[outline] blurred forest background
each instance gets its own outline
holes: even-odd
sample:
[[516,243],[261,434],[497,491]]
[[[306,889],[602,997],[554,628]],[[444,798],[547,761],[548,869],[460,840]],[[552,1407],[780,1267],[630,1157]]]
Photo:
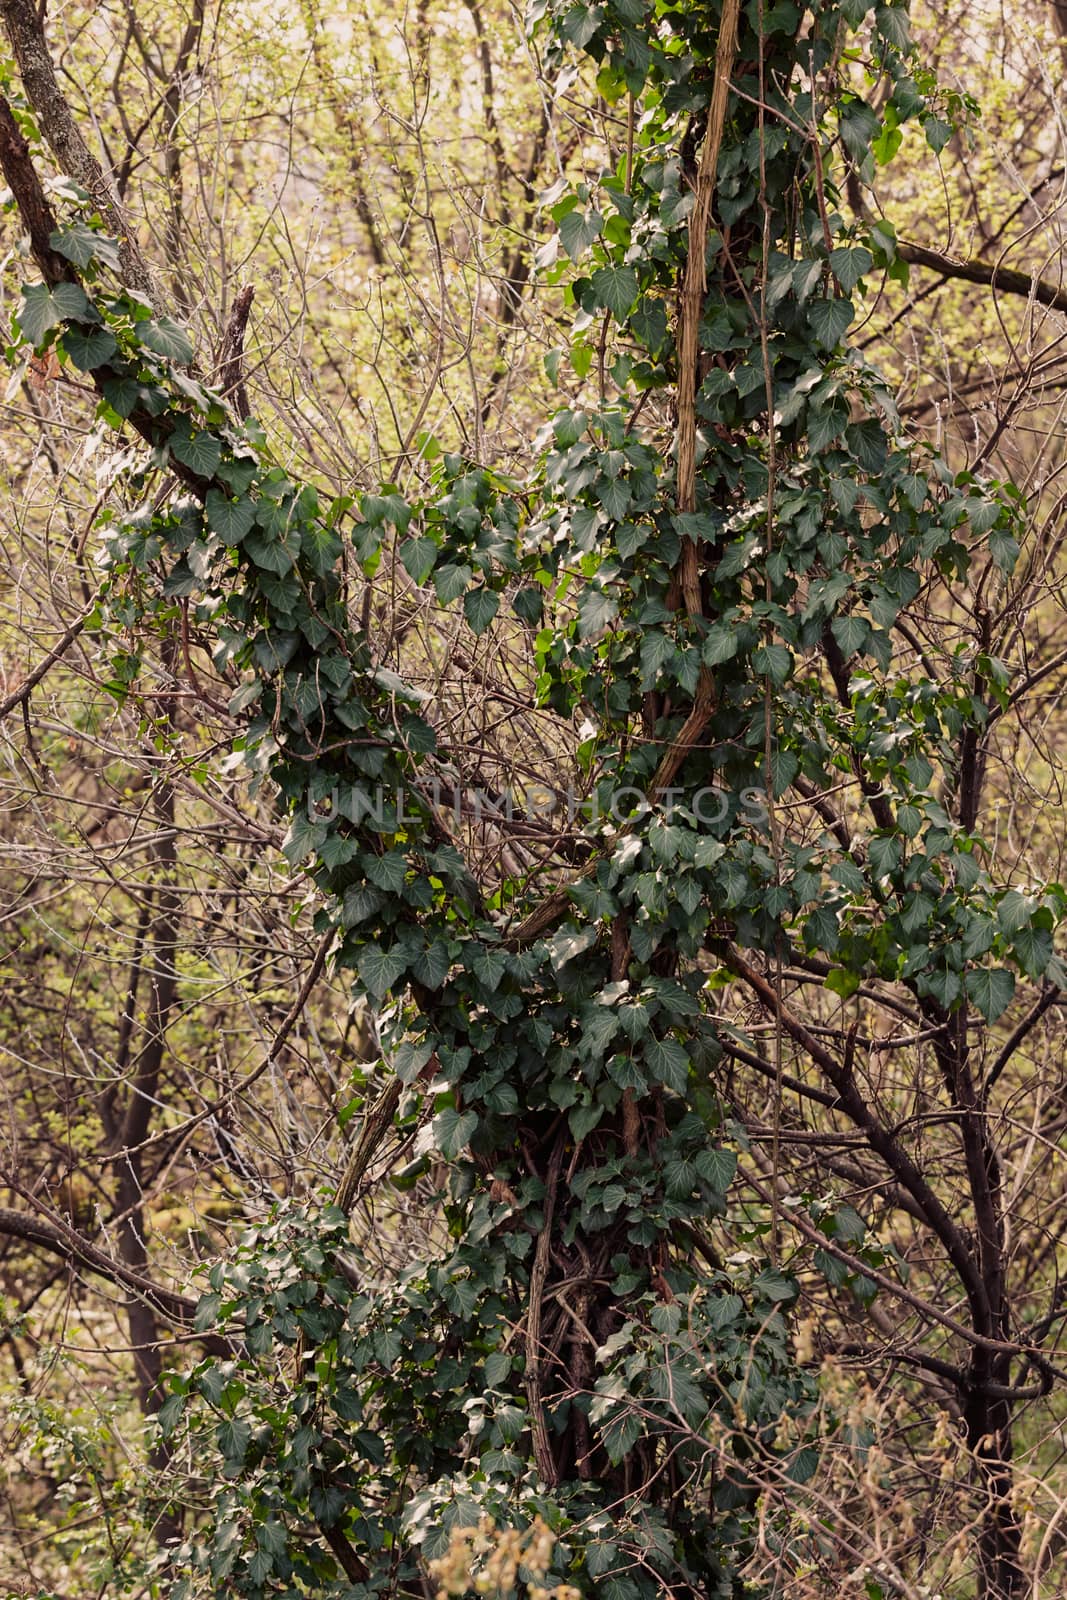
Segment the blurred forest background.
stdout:
[[[195,1294],[193,1275],[281,1197],[335,1187],[364,1105],[380,1082],[374,1022],[317,963],[313,892],[279,853],[283,826],[225,759],[236,726],[195,625],[187,616],[182,659],[142,663],[157,691],[128,696],[85,639],[10,709],[0,736],[0,1593],[76,1597],[117,1591],[126,1560],[158,1538],[143,1491],[157,1459],[144,1429],[161,1371],[192,1359],[165,1297]],[[575,400],[598,390],[597,330],[571,350],[545,197],[560,176],[593,178],[626,144],[626,114],[574,66],[546,72],[508,0],[298,0],[294,5],[167,0],[62,0],[45,23],[59,82],[85,139],[109,172],[171,313],[193,330],[202,368],[222,372],[238,297],[250,287],[243,389],[282,463],[332,494],[417,485],[438,445],[520,476],[557,394],[544,363]],[[999,712],[979,826],[1003,881],[1063,881],[1067,533],[1067,7],[1007,0],[1002,5],[918,6],[914,33],[943,86],[978,108],[936,158],[912,128],[874,188],[911,271],[870,278],[855,343],[889,375],[908,427],[963,464],[1012,480],[1028,497],[1034,519],[1024,565],[1009,584],[960,594],[913,639],[919,656],[974,628],[990,633],[1022,684]],[[924,1308],[953,1313],[957,1294],[903,1195],[832,1111],[797,1092],[775,1118],[764,1061],[738,1044],[729,1087],[748,1129],[726,1232],[739,1252],[768,1185],[848,1202],[908,1265],[914,1304],[805,1270],[795,1339],[836,1420],[811,1503],[849,1528],[855,1559],[789,1594],[846,1594],[873,1557],[925,1578],[921,1595],[967,1596],[974,1515],[956,1391],[935,1370],[953,1337]],[[98,551],[93,522],[128,463],[82,382],[34,359],[0,398],[0,701],[12,693],[87,608]],[[989,1123],[1004,1168],[1013,1317],[1054,1359],[1067,1304],[1067,1119],[1059,990],[1040,983],[983,1040]],[[462,635],[395,561],[378,572],[371,617],[386,664],[414,657],[464,784],[492,793],[516,784],[583,782],[575,750],[537,708],[528,663],[507,637]],[[872,1089],[953,1213],[966,1215],[966,1176],[916,1012],[869,994],[856,1014],[885,1047],[869,1052]],[[1067,1390],[1060,1384],[1017,1401],[1014,1490],[1036,1594],[1060,1595],[1067,1580]],[[427,1177],[402,1140],[382,1149],[351,1226],[369,1271],[398,1271],[427,1227]],[[464,824],[484,876],[537,870],[555,830],[537,819],[505,839]],[[21,226],[10,205],[0,215],[2,321],[14,311]],[[798,972],[794,991],[815,1021],[833,1000]],[[841,209],[872,203],[846,184]],[[93,1270],[93,1250],[127,1276]],[[741,1011],[752,1038],[770,1025]]]

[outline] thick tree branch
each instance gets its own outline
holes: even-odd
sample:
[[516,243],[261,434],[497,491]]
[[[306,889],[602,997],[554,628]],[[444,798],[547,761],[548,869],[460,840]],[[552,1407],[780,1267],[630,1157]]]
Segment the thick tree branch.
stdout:
[[43,26],[43,8],[40,12],[31,0],[0,0],[0,16],[17,64],[28,101],[60,168],[91,194],[107,226],[119,239],[124,279],[142,294],[151,291],[151,274],[132,235],[114,187],[85,142],[56,79]]
[[74,281],[74,273],[69,263],[51,248],[50,236],[56,227],[56,221],[32,162],[29,143],[20,130],[7,100],[0,95],[0,169],[16,203],[21,218],[29,236],[32,253],[46,283],[51,287],[62,281]]
[[[15,690],[0,703],[0,721],[4,720],[14,708],[25,703],[34,688],[46,675],[49,670],[66,652],[82,632],[91,614],[92,609],[72,624],[56,644]],[[0,117],[4,108],[0,108]]]
[[[161,1286],[112,1257],[86,1239],[74,1229],[40,1215],[0,1206],[0,1234],[16,1238],[59,1257],[79,1268],[98,1275],[140,1297],[162,1317],[187,1328],[193,1326],[196,1310],[196,1301]],[[204,1335],[204,1342],[211,1348],[229,1351],[229,1343],[217,1335]]]
[[976,259],[961,260],[921,245],[905,241],[898,241],[896,251],[898,257],[911,264],[930,269],[945,278],[956,279],[992,287],[997,290],[1033,299],[1050,308],[1067,313],[1067,290],[1018,270]]
[[253,285],[247,285],[239,291],[233,304],[223,337],[218,373],[219,386],[225,396],[230,398],[239,417],[245,422],[251,413],[244,381],[243,364],[244,337],[255,291]]
[[785,1033],[806,1052],[836,1090],[840,1109],[864,1134],[871,1149],[882,1158],[901,1186],[914,1198],[931,1230],[940,1239],[966,1293],[976,1323],[988,1325],[989,1311],[986,1288],[962,1233],[916,1165],[866,1103],[849,1068],[833,1056],[782,1002],[773,984],[746,961],[735,948],[727,947],[720,952],[725,965],[749,987],[772,1016],[779,1020]]

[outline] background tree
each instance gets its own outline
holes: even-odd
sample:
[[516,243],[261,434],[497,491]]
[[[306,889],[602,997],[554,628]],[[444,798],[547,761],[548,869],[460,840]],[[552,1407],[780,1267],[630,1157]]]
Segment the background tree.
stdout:
[[[8,1233],[130,1290],[128,1338],[145,1408],[158,1404],[159,1338],[188,1309],[143,1281],[220,1254],[200,1331],[238,1310],[236,1363],[172,1382],[162,1427],[173,1443],[194,1394],[213,1409],[192,1431],[205,1481],[173,1466],[155,1531],[191,1535],[176,1563],[251,1594],[298,1579],[406,1587],[469,1518],[547,1519],[557,1576],[627,1594],[732,1585],[736,1567],[798,1589],[1013,1594],[1055,1579],[1055,1416],[1057,1117],[1040,1047],[1060,994],[1050,932],[1063,906],[1047,798],[1055,763],[1020,744],[1032,705],[1055,726],[1056,477],[1025,431],[1054,417],[1055,273],[988,258],[1019,188],[964,264],[955,238],[898,243],[870,186],[907,134],[944,149],[967,106],[909,57],[903,11],[744,14],[732,24],[685,7],[634,14],[575,7],[551,22],[595,58],[597,115],[550,31],[556,117],[532,116],[517,169],[498,132],[491,24],[474,11],[466,56],[420,15],[400,52],[381,52],[392,227],[376,221],[361,101],[322,94],[346,27],[301,19],[360,231],[322,296],[310,267],[277,360],[258,369],[272,436],[245,431],[183,373],[184,335],[113,289],[111,247],[75,222],[53,242],[17,130],[7,135],[8,176],[47,286],[16,302],[17,331],[37,348],[24,377],[56,488],[36,507],[21,467],[18,558],[48,621],[5,710],[27,709],[12,752],[27,816],[76,860],[54,946],[20,957],[37,1030],[46,953],[66,1008],[47,1047],[69,1085],[61,1121],[27,1069]],[[888,389],[841,345],[860,305],[877,322],[882,275],[903,287],[909,261],[947,284],[1003,286],[990,332],[988,431],[946,430],[947,465],[900,436]],[[328,175],[294,173],[229,229],[206,129],[185,146],[204,18],[174,30],[174,73],[140,17],[128,23],[162,138],[164,289],[185,312],[204,308],[240,227],[283,238],[297,193],[319,202]],[[274,829],[209,762],[252,708],[244,760],[275,779],[293,810],[287,859],[313,858],[328,905],[272,1044],[205,1072],[255,969],[277,984],[277,914],[303,892],[263,856]],[[562,169],[541,282],[565,256],[575,335],[547,370],[580,387],[531,462],[502,454],[543,400],[509,371],[530,255],[509,236],[546,159]],[[422,367],[409,414],[372,442],[370,470],[405,486],[355,502],[355,564],[334,580],[363,433],[337,318],[369,255],[380,312],[377,375],[390,398]],[[480,82],[494,234],[471,229],[471,198],[436,187],[425,124],[447,59]],[[133,955],[97,993],[63,955],[112,901]],[[64,149],[44,73],[32,14],[5,4],[9,33],[45,136]],[[499,813],[516,777],[564,787],[598,798],[599,819]],[[93,387],[130,440],[91,496],[69,442],[95,427]],[[379,1040],[314,987],[329,948],[375,1002]],[[266,1190],[293,1197],[230,1263],[203,1220],[261,1216]],[[144,1535],[109,1517],[106,1580],[137,1571]],[[13,882],[41,926],[48,879],[14,838]],[[17,1323],[13,1349],[40,1447],[58,1455],[58,1417],[35,1409]],[[300,346],[320,315],[329,379],[303,385]],[[196,1542],[217,1450],[226,1468],[213,1543]],[[142,139],[118,93],[89,101],[123,123],[131,183]],[[898,378],[931,336],[898,306]],[[219,345],[237,399],[242,297]],[[82,1161],[96,1143],[111,1161],[90,1214]],[[403,785],[407,821],[352,799]],[[472,341],[500,247],[496,327]],[[1031,492],[1028,513],[988,473],[1002,459]],[[968,398],[983,391],[965,350],[944,368]],[[359,1030],[355,1090],[333,1056]],[[127,242],[126,283],[161,289]],[[94,1495],[116,1471],[96,1429]],[[332,1166],[340,1209],[307,1207]],[[196,159],[204,244],[182,173]],[[713,787],[730,797],[710,825],[696,799]],[[73,174],[98,205],[110,203],[92,166]],[[106,331],[78,296],[76,269],[99,301]],[[903,167],[902,200],[936,216]],[[791,1352],[779,1308],[800,1300]],[[997,361],[1020,380],[998,404]],[[38,1213],[46,1184],[69,1218]],[[221,109],[219,151],[241,143]],[[79,1517],[87,1496],[60,1462]],[[819,1395],[801,1373],[823,1358]]]

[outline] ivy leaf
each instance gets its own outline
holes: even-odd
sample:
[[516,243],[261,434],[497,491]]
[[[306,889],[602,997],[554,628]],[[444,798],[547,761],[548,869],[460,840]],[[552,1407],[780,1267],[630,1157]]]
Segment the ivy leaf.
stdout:
[[428,537],[418,537],[406,541],[400,551],[401,561],[405,569],[417,585],[424,583],[435,566],[438,553],[438,547],[434,540]]
[[597,1126],[602,1119],[605,1107],[601,1104],[578,1105],[569,1112],[569,1124],[570,1130],[575,1140],[583,1140]]
[[214,435],[203,431],[187,436],[175,435],[171,441],[171,451],[177,459],[201,477],[208,479],[213,478],[221,458],[221,444]]
[[653,1036],[648,1039],[644,1048],[644,1057],[653,1079],[680,1095],[684,1094],[687,1085],[690,1062],[687,1053],[677,1041],[670,1037],[659,1039]]
[[1011,972],[1002,968],[981,968],[967,973],[965,980],[966,992],[976,1007],[989,1023],[995,1021],[1011,1002],[1015,989],[1015,978]]
[[572,261],[577,261],[581,255],[601,233],[603,225],[603,217],[594,209],[586,213],[576,207],[562,217],[558,226],[561,241],[566,252]]
[[256,518],[256,505],[247,498],[232,500],[216,489],[210,489],[206,495],[205,508],[209,527],[221,537],[227,545],[238,545],[252,528]]
[[497,614],[500,602],[498,593],[483,586],[467,592],[464,596],[463,609],[468,624],[477,637],[482,635],[490,626]]
[[840,247],[831,251],[829,259],[832,271],[840,284],[847,292],[851,291],[870,269],[873,265],[873,254],[864,247],[854,248]]
[[357,926],[380,909],[384,902],[384,896],[380,890],[370,884],[356,884],[346,891],[344,896],[341,923],[345,929]]
[[579,639],[596,638],[608,628],[618,615],[618,604],[614,598],[600,589],[586,588],[583,593],[579,602],[578,627]]
[[887,5],[879,5],[875,11],[875,25],[877,30],[888,43],[900,51],[907,51],[911,42],[908,14],[905,6]]
[[130,377],[124,376],[119,378],[105,380],[102,387],[105,400],[119,417],[127,418],[141,401],[144,387],[136,380]]
[[76,325],[66,328],[62,335],[61,344],[74,366],[82,371],[91,371],[107,362],[117,350],[117,344],[112,334],[104,328],[87,328]]
[[331,871],[351,861],[358,853],[359,846],[355,840],[336,833],[331,833],[322,843],[319,848],[319,857]]
[[809,1446],[805,1446],[798,1451],[790,1463],[785,1475],[788,1481],[798,1484],[803,1484],[809,1481],[814,1475],[819,1465],[820,1457],[818,1450]]
[[504,1350],[494,1350],[486,1357],[484,1369],[486,1386],[490,1389],[498,1389],[502,1387],[512,1369],[513,1363],[512,1357]]
[[903,141],[903,134],[900,128],[886,125],[872,143],[871,150],[879,166],[886,166],[891,162],[898,151]]
[[959,974],[953,971],[942,968],[923,975],[923,987],[947,1010],[954,1006],[959,999],[962,992],[962,984]]
[[719,1148],[703,1152],[698,1159],[698,1170],[715,1191],[721,1194],[725,1194],[734,1178],[737,1166],[737,1156],[734,1151]]
[[511,608],[515,615],[531,626],[539,626],[543,616],[543,596],[540,588],[528,586],[517,590],[511,602]]
[[796,777],[799,770],[800,762],[795,752],[777,747],[770,754],[770,770],[773,794],[775,798],[782,798]]
[[293,565],[293,559],[284,542],[265,538],[256,530],[247,536],[244,543],[245,553],[261,572],[268,572],[280,577],[289,572]]
[[737,653],[739,642],[736,628],[727,623],[720,623],[712,626],[705,639],[702,649],[702,659],[707,666],[719,665],[733,658]]
[[612,311],[618,321],[622,322],[637,300],[639,291],[637,276],[632,268],[624,266],[605,266],[592,274],[591,283],[599,304]]
[[[862,164],[882,124],[876,112],[862,100],[856,98],[848,101],[840,110],[840,130],[843,143],[858,164]],[[856,27],[871,7],[867,0],[855,0]],[[848,0],[842,10],[849,17]]]
[[673,656],[676,648],[673,638],[667,633],[657,630],[649,630],[642,640],[640,653],[642,670],[641,689],[647,689],[653,686],[661,669]]
[[789,678],[793,665],[793,658],[788,649],[779,644],[763,645],[753,653],[752,660],[753,670],[758,674],[768,676],[777,687],[782,684]]
[[931,150],[936,154],[940,154],[952,137],[954,130],[952,125],[934,116],[928,116],[923,121],[923,128],[927,143]]
[[181,365],[190,365],[194,358],[194,348],[189,335],[184,329],[170,318],[164,316],[138,323],[135,328],[136,337],[143,346]]
[[817,339],[826,349],[832,349],[839,344],[855,315],[854,308],[850,300],[843,298],[813,300],[808,308],[808,319]]
[[669,328],[666,310],[662,302],[644,295],[630,318],[630,330],[653,357],[658,356],[669,340]]
[[853,614],[833,619],[831,626],[831,631],[846,661],[855,654],[862,650],[871,632],[870,622],[863,618]]
[[1020,553],[1020,544],[1007,530],[996,528],[990,532],[989,542],[990,554],[995,565],[1006,575],[1010,575],[1016,566]]
[[[76,319],[90,308],[83,291],[75,285],[61,284],[51,291],[44,283],[24,288],[16,319],[25,339],[36,348],[40,345],[46,333],[67,317]],[[60,290],[69,291],[68,295],[61,297]]]
[[97,261],[114,270],[118,270],[120,263],[119,245],[116,240],[79,220],[52,232],[49,242],[52,249],[83,271]]
[[1032,978],[1037,978],[1045,972],[1054,953],[1052,935],[1047,929],[1027,927],[1020,930],[1015,937],[1013,944],[1014,953],[1024,971]]
[[455,1160],[467,1146],[478,1125],[478,1114],[473,1111],[461,1112],[449,1106],[441,1111],[433,1120],[433,1135],[435,1143],[441,1154]]
[[391,851],[381,856],[371,856],[366,859],[366,874],[369,880],[380,888],[391,894],[399,894],[403,889],[406,880],[407,862],[404,856],[398,851]]
[[371,996],[376,999],[384,997],[406,969],[408,964],[406,955],[395,950],[382,950],[378,945],[369,945],[361,952],[358,963],[359,976]]
[[[618,1466],[629,1453],[642,1433],[643,1423],[638,1411],[628,1411],[610,1421],[601,1431],[601,1440],[612,1466]],[[637,1593],[636,1586],[624,1579],[623,1583],[628,1585],[624,1596],[616,1596],[616,1600],[632,1600]],[[619,1583],[619,1579],[603,1578],[597,1584],[598,1591],[607,1596],[609,1585]]]
[[156,1421],[164,1438],[169,1439],[180,1421],[186,1404],[186,1395],[182,1393],[173,1393],[167,1397],[156,1414]]
[[448,564],[437,569],[434,574],[434,585],[438,598],[442,604],[447,604],[455,600],[467,590],[473,576],[472,568],[465,564]]
[[596,492],[603,508],[609,517],[617,522],[624,517],[632,499],[632,487],[626,479],[618,477],[604,477],[596,486]]
[[452,966],[447,944],[442,940],[437,940],[419,953],[412,965],[413,976],[428,989],[437,991],[443,984]]
[[860,974],[845,968],[840,967],[832,969],[825,980],[825,987],[846,1000],[859,989],[862,980]]
[[342,553],[342,542],[333,530],[320,521],[313,521],[304,525],[301,532],[300,549],[317,575],[324,576],[334,569]]
[[248,1560],[248,1576],[254,1586],[263,1586],[273,1570],[274,1562],[270,1553],[262,1549],[257,1549]]
[[53,303],[62,319],[90,323],[97,323],[101,321],[100,315],[79,284],[62,282],[56,285],[51,292]]
[[240,1419],[226,1419],[217,1427],[215,1437],[221,1453],[227,1461],[238,1465],[243,1462],[251,1439],[251,1429],[248,1423]]

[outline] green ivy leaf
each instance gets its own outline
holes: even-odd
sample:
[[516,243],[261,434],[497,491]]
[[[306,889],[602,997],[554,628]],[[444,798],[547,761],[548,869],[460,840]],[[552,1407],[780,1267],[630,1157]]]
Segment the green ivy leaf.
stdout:
[[1052,935],[1047,929],[1028,927],[1020,930],[1016,935],[1013,942],[1013,950],[1023,970],[1032,978],[1037,978],[1044,974],[1054,954]]
[[579,601],[578,620],[578,635],[580,639],[595,638],[604,632],[618,616],[618,605],[616,599],[601,589],[587,587],[583,592]]
[[569,1125],[571,1133],[575,1140],[582,1140],[601,1122],[604,1112],[604,1108],[602,1104],[595,1103],[586,1105],[579,1105],[571,1109],[569,1116]]
[[857,248],[839,247],[830,252],[830,265],[835,276],[846,292],[850,292],[873,266],[873,256],[870,251],[862,247]]
[[117,342],[110,332],[102,328],[87,328],[76,325],[65,329],[61,337],[61,344],[75,367],[82,371],[91,371],[105,364],[117,351]]
[[1007,530],[995,528],[990,532],[989,541],[990,554],[995,565],[1004,573],[1010,576],[1018,561],[1021,551],[1018,541]]
[[854,308],[851,301],[845,298],[814,299],[808,307],[808,318],[810,325],[818,340],[826,349],[833,349],[839,344],[855,315]]
[[424,583],[434,568],[438,554],[438,547],[434,540],[428,537],[417,537],[406,541],[402,546],[400,552],[402,564],[415,583],[420,585]]
[[988,1022],[993,1022],[1003,1013],[1013,998],[1015,989],[1015,978],[1011,972],[1002,968],[981,968],[967,973],[965,980],[966,993],[978,1010]]
[[337,534],[322,521],[313,521],[303,525],[299,548],[316,574],[324,576],[333,571],[342,553],[342,543]]
[[479,1120],[477,1113],[473,1110],[462,1112],[447,1106],[433,1120],[433,1133],[434,1141],[441,1154],[450,1159],[458,1158],[469,1142],[477,1128]]
[[176,435],[171,439],[171,449],[174,456],[202,478],[209,479],[213,477],[221,459],[221,446],[219,440],[211,433],[203,431],[186,436]]
[[651,1036],[646,1041],[644,1047],[644,1058],[652,1079],[680,1095],[684,1094],[687,1086],[690,1062],[688,1055],[682,1046],[671,1037],[661,1039]]
[[194,347],[187,331],[167,316],[136,323],[135,336],[141,345],[181,365],[190,365],[194,358]]
[[591,284],[598,303],[611,311],[618,321],[622,322],[637,300],[639,291],[637,276],[632,267],[611,265],[599,269],[592,274]]
[[383,998],[406,970],[408,964],[406,955],[396,950],[384,950],[376,945],[369,945],[360,953],[357,970],[361,979],[369,994],[375,999]]
[[52,232],[49,241],[51,248],[82,270],[97,262],[117,271],[120,265],[120,247],[116,240],[81,221],[76,221]]
[[909,20],[906,5],[878,5],[875,11],[875,25],[877,30],[888,43],[898,50],[906,51],[911,43]]
[[89,302],[82,289],[77,285],[63,283],[50,290],[44,283],[25,287],[15,319],[25,339],[36,348],[40,346],[46,333],[66,319],[88,321],[94,320]]
[[593,208],[587,213],[576,207],[565,214],[560,220],[558,226],[561,241],[566,252],[572,261],[576,261],[601,233],[603,226],[603,217]]
[[156,1414],[156,1421],[165,1440],[172,1436],[182,1417],[187,1401],[187,1396],[183,1393],[173,1393],[167,1397]]
[[715,1191],[724,1195],[730,1187],[736,1172],[738,1158],[734,1151],[721,1148],[703,1151],[698,1159],[698,1170]]
[[852,614],[835,618],[831,623],[831,631],[846,661],[863,649],[871,632],[871,625],[865,618]]
[[412,972],[417,980],[431,990],[437,990],[442,986],[451,968],[451,958],[445,940],[436,940],[417,954],[412,966]]
[[760,647],[754,651],[752,658],[752,666],[755,673],[768,676],[776,686],[782,685],[790,676],[793,666],[793,657],[787,648],[779,644],[768,644]]
[[216,1429],[215,1438],[221,1452],[228,1463],[239,1465],[244,1461],[251,1439],[251,1428],[247,1422],[237,1418],[224,1420]]
[[464,596],[463,609],[468,624],[475,635],[480,636],[490,627],[498,612],[500,600],[497,593],[485,587],[467,591]]
[[465,564],[448,564],[438,568],[434,573],[434,585],[438,598],[442,604],[449,604],[465,592],[472,580],[473,574],[471,567]]
[[124,376],[118,378],[105,380],[103,384],[103,394],[105,399],[119,417],[127,419],[141,401],[144,391],[143,386],[135,379]]
[[522,621],[532,626],[539,626],[543,617],[543,593],[538,587],[528,586],[518,590],[512,598],[511,609]]
[[256,504],[248,498],[232,500],[218,490],[210,489],[205,500],[205,510],[209,527],[222,538],[227,545],[237,545],[245,538],[256,520]]

